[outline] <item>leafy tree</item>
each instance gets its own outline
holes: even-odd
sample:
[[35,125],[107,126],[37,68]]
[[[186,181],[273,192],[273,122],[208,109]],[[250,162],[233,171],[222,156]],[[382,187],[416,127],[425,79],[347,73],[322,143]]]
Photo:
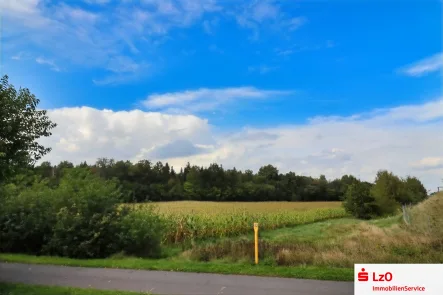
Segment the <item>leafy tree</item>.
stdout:
[[413,204],[415,204],[426,199],[427,195],[427,191],[423,184],[422,184],[420,180],[415,177],[408,176],[404,181],[404,186],[405,194],[407,197],[407,201]]
[[346,211],[354,216],[354,217],[362,219],[369,219],[373,216],[377,214],[377,205],[375,204],[375,200],[371,194],[371,185],[368,183],[357,181],[349,185],[345,194],[345,198],[343,204]]
[[37,107],[40,101],[26,88],[20,88],[18,92],[8,81],[8,76],[5,75],[1,80],[0,84],[0,182],[2,182],[18,169],[32,165],[44,155],[50,152],[51,148],[45,147],[36,141],[42,137],[47,137],[51,135],[50,130],[57,126],[51,121],[46,114],[46,110],[38,110]]
[[258,176],[260,176],[264,177],[267,181],[278,180],[279,174],[279,172],[277,168],[271,165],[268,165],[261,167],[258,172]]
[[388,215],[396,213],[400,206],[401,202],[405,200],[404,190],[403,184],[400,178],[396,176],[392,173],[384,170],[378,172],[376,178],[375,183],[371,190],[371,194],[375,199],[380,215]]

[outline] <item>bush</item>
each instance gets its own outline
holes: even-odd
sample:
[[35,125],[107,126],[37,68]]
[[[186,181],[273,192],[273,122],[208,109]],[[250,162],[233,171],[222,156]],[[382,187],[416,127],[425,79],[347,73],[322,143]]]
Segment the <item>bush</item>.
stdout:
[[144,257],[159,257],[161,254],[161,240],[165,228],[163,220],[160,217],[155,211],[153,206],[145,206],[142,210],[132,209],[122,220],[119,240],[120,238],[123,250],[126,254]]
[[0,252],[8,252],[40,254],[42,250],[42,246],[48,242],[52,235],[55,222],[54,207],[54,193],[42,183],[37,182],[30,187],[18,194],[16,185],[9,185],[2,188],[2,196],[0,210]]
[[50,254],[79,258],[106,257],[118,252],[121,248],[121,244],[119,237],[123,215],[119,212],[117,207],[120,202],[121,194],[117,184],[113,181],[104,180],[84,169],[80,168],[66,170],[59,186],[54,191],[58,198],[58,208],[52,238],[46,246],[45,251]]
[[83,168],[73,168],[65,171],[58,187],[52,189],[44,182],[36,182],[29,188],[19,188],[13,184],[1,187],[0,228],[0,252],[14,252],[34,254],[46,254],[64,256],[75,258],[102,258],[123,251],[129,254],[152,257],[160,255],[160,249],[163,226],[161,219],[150,206],[139,212],[126,209],[119,209],[122,195],[116,181],[105,180]]

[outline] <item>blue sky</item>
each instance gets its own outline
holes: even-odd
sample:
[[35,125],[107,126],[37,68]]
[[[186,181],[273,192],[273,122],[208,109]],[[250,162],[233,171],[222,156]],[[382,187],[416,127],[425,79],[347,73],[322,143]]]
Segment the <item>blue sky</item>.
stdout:
[[[13,84],[30,88],[42,101],[41,106],[49,109],[64,122],[50,144],[55,146],[54,162],[61,156],[74,160],[96,158],[104,149],[98,145],[88,154],[82,146],[90,146],[90,138],[79,130],[98,130],[103,126],[106,145],[115,147],[106,151],[108,156],[135,159],[150,157],[173,161],[178,166],[188,159],[203,165],[215,161],[246,168],[255,168],[270,161],[280,165],[280,169],[319,174],[325,171],[331,177],[344,173],[354,173],[370,179],[377,169],[384,168],[396,171],[400,174],[419,174],[429,186],[434,186],[442,174],[443,154],[432,147],[405,140],[405,134],[426,134],[425,143],[442,122],[442,1],[286,1],[182,0],[86,0],[72,1],[26,0],[20,1],[8,0],[0,5],[3,10],[2,72],[9,75]],[[340,138],[348,134],[347,140],[355,134],[355,124],[377,137],[383,131],[382,139],[375,137],[369,141],[377,147],[367,153],[377,156],[382,167],[367,168],[365,160],[356,156],[358,146],[353,150]],[[334,139],[330,142],[316,142],[322,134],[302,142],[290,141],[294,134],[303,135],[322,124],[328,124]],[[136,121],[140,124],[160,124],[151,131],[137,130],[118,120]],[[257,143],[257,135],[251,142],[243,143],[247,134],[265,134],[278,136],[263,136],[264,142]],[[163,125],[178,131],[181,125],[191,124],[189,133],[176,135]],[[117,143],[117,134],[124,134],[128,145],[137,146],[128,153],[124,143]],[[179,142],[185,151],[167,153],[174,142]],[[404,153],[408,158],[385,159],[391,154]],[[104,117],[99,129],[93,118]],[[387,120],[385,129],[378,127],[379,120]],[[73,120],[68,127],[63,116],[70,116]],[[416,112],[424,112],[428,115],[417,120]],[[398,138],[395,142],[385,142],[386,138]],[[257,156],[253,153],[266,153],[267,157]],[[78,135],[67,136],[66,130]],[[146,136],[146,142],[136,139]]]

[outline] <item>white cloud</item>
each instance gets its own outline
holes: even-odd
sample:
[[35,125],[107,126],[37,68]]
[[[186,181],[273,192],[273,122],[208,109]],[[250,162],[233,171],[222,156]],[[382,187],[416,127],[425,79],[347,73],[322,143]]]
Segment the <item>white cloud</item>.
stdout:
[[292,31],[299,29],[299,28],[307,23],[307,18],[303,17],[294,17],[289,20],[284,22],[284,23],[288,28],[291,32]]
[[12,60],[20,61],[21,60],[26,60],[30,58],[30,54],[29,53],[21,52],[23,51],[19,52],[11,57]]
[[20,14],[29,15],[34,14],[38,11],[37,5],[38,7],[39,0],[23,0],[19,1],[13,0],[5,0],[0,2],[0,9],[1,9],[3,13],[12,14]]
[[302,16],[296,17],[288,15],[281,6],[279,2],[274,0],[265,0],[261,1],[250,1],[245,3],[248,3],[239,5],[237,9],[229,14],[234,16],[239,26],[253,30],[252,40],[257,40],[259,37],[261,29],[266,26],[277,32],[293,31],[298,29],[302,26],[307,23],[307,18]]
[[290,94],[291,92],[287,91],[269,90],[264,90],[251,87],[238,87],[234,88],[224,88],[216,89],[202,88],[195,90],[190,90],[186,91],[160,94],[150,94],[142,104],[149,109],[159,110],[180,110],[183,112],[196,112],[213,110],[224,104],[226,104],[235,100],[246,99],[263,99]]
[[92,5],[103,5],[107,4],[111,2],[111,0],[82,0],[85,2]]
[[[6,56],[17,57],[17,52],[28,51],[35,57],[44,55],[67,70],[78,67],[101,69],[100,77],[93,77],[97,84],[110,84],[105,81],[131,81],[138,77],[143,77],[154,67],[161,68],[165,53],[158,49],[164,42],[174,39],[176,32],[197,25],[202,26],[206,33],[212,35],[222,18],[235,18],[239,26],[252,29],[252,39],[258,39],[260,30],[266,27],[272,29],[273,33],[294,30],[306,23],[305,18],[289,15],[276,1],[230,2],[211,0],[147,0],[137,1],[135,6],[133,1],[91,0],[83,0],[82,5],[73,1],[23,0],[2,0],[0,4],[3,20],[3,34],[8,40],[3,49]],[[111,61],[122,56],[132,59],[131,64],[137,63],[138,70],[116,76],[106,72]],[[224,51],[212,45],[209,50],[220,53]],[[148,68],[140,65],[152,65]]]
[[39,57],[35,59],[38,64],[46,65],[50,66],[50,69],[59,73],[60,69],[55,63],[53,60],[46,59],[42,57]]
[[106,68],[111,74],[107,75],[106,77],[93,79],[93,83],[96,85],[114,85],[126,83],[137,80],[150,74],[148,71],[151,67],[151,65],[147,63],[143,62],[139,63],[135,61],[131,58],[127,56],[115,56],[108,61]]
[[280,10],[279,12],[279,7],[273,3],[264,1],[259,1],[261,2],[256,2],[252,5],[250,6],[251,10],[251,14],[250,14],[252,18],[253,19],[258,22],[262,22],[268,19],[275,19],[279,16]]
[[91,24],[99,20],[100,15],[78,8],[69,6],[65,4],[60,4],[57,8],[54,16],[58,19],[64,19],[64,20],[68,19],[71,21],[76,22],[89,23]]
[[[202,151],[196,144],[208,145],[213,144],[212,135],[207,121],[191,115],[169,115],[151,112],[143,112],[138,110],[128,111],[119,111],[101,110],[85,107],[79,108],[65,108],[49,110],[47,115],[59,125],[54,129],[51,137],[43,139],[41,143],[51,146],[54,150],[43,160],[49,160],[55,163],[66,159],[77,163],[84,160],[94,162],[99,157],[112,157],[118,159],[127,159],[135,161],[144,158],[155,158],[159,159],[166,155],[188,155]],[[183,142],[187,143],[187,151],[178,151],[175,146],[171,146],[171,142],[176,142],[179,148],[184,146]]]
[[443,53],[438,53],[431,56],[399,69],[399,72],[405,75],[416,77],[423,76],[433,72],[440,71],[443,67]]
[[443,169],[443,157],[425,157],[416,162],[412,163],[412,165],[410,165],[419,169]]
[[[203,0],[199,1],[183,0],[166,1],[162,0],[146,0],[135,6],[127,1],[116,1],[109,5],[104,5],[112,1],[94,0],[84,0],[89,4],[93,5],[98,4],[103,6],[101,10],[94,9],[88,5],[81,8],[74,3],[68,2],[64,3],[41,0],[26,0],[20,1],[6,0],[0,2],[4,26],[3,31],[8,40],[8,46],[4,48],[7,55],[17,57],[16,53],[24,50],[33,51],[35,55],[43,53],[54,61],[67,67],[72,66],[92,67],[106,70],[110,68],[109,64],[123,56],[131,60],[130,64],[131,68],[137,67],[137,71],[124,71],[131,79],[121,78],[124,74],[120,72],[119,77],[109,77],[106,73],[95,81],[106,80],[131,80],[136,76],[143,76],[147,68],[142,65],[151,64],[151,60],[159,60],[158,52],[154,53],[156,48],[163,42],[168,39],[168,35],[173,29],[189,27],[202,18],[204,14],[221,10],[213,0]],[[128,55],[128,51],[135,56]],[[111,65],[112,71],[115,67]]]
[[[438,108],[443,102],[443,97],[438,100],[420,105],[405,106],[346,117],[331,117],[309,121],[305,124],[269,127],[270,128],[246,128],[232,133],[221,133],[212,129],[207,120],[191,115],[168,115],[137,110],[127,112],[121,111],[116,112],[89,108],[67,108],[50,110],[48,114],[58,125],[50,138],[43,139],[46,145],[53,147],[53,151],[43,159],[57,163],[62,160],[94,162],[98,157],[109,157],[133,161],[144,159],[167,161],[177,168],[184,166],[187,161],[197,165],[208,165],[214,162],[222,164],[225,168],[252,169],[256,171],[261,165],[270,164],[277,165],[281,172],[293,171],[299,174],[317,176],[324,173],[327,178],[339,177],[344,174],[352,174],[372,182],[378,169],[387,169],[401,176],[411,175],[416,176],[424,182],[428,189],[432,189],[441,184],[443,173],[443,135],[440,130],[443,123],[443,113],[439,112],[422,116],[431,107]],[[153,96],[153,105],[166,106],[175,105],[184,99],[191,102],[203,96],[199,91],[193,92]],[[258,91],[249,89],[250,94]]]

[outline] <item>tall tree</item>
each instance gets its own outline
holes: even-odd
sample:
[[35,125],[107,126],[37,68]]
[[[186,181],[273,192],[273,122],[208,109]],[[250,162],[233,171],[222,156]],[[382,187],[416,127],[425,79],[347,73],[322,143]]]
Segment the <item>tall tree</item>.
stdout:
[[37,107],[40,101],[26,88],[21,88],[17,91],[13,85],[9,84],[7,74],[1,79],[0,86],[0,182],[4,181],[6,178],[20,168],[32,165],[43,156],[52,150],[51,148],[45,147],[36,141],[42,137],[47,137],[51,135],[51,129],[57,126],[48,118],[46,110],[38,110]]
[[371,194],[371,185],[368,183],[357,181],[349,185],[346,191],[344,200],[343,205],[346,211],[352,214],[354,217],[362,219],[369,219],[378,213],[378,209],[374,199]]
[[404,198],[404,187],[401,179],[392,173],[387,171],[378,171],[376,178],[375,183],[371,190],[371,193],[374,198],[377,205],[380,211],[379,213],[383,215],[395,214]]

